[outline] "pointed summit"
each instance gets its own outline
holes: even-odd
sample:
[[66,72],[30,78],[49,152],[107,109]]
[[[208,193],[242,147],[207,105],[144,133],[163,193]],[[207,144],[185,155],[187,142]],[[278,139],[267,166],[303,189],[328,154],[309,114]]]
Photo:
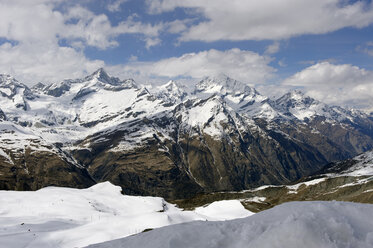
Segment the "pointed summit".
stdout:
[[185,87],[178,85],[175,81],[171,80],[169,82],[163,85],[158,86],[155,90],[156,90],[155,95],[159,98],[163,99],[165,102],[172,103],[172,104],[179,103],[184,100],[184,99],[187,95],[187,93],[185,89]]
[[213,76],[206,77],[197,84],[195,88],[195,92],[212,93],[218,93],[224,95],[231,93],[230,94],[244,93],[249,94],[258,94],[258,92],[253,88],[246,84],[229,77],[227,75],[220,73],[220,74]]
[[[92,79],[96,79],[104,83],[113,84],[113,78],[112,78],[108,75],[104,69],[105,68],[100,68],[94,72],[89,76],[86,78],[92,80]],[[118,80],[119,82],[119,79]]]
[[320,102],[308,96],[303,92],[299,90],[294,90],[285,94],[281,97],[276,100],[276,104],[281,106],[287,109],[290,108],[300,107],[307,108],[314,104],[321,104]]
[[99,82],[105,84],[110,86],[108,87],[114,86],[116,90],[122,89],[135,88],[139,88],[135,81],[133,79],[129,79],[123,80],[123,81],[116,77],[112,77],[108,75],[108,73],[103,69],[105,68],[100,68],[97,70],[89,76],[84,79],[84,81],[90,81],[95,79]]
[[23,87],[23,88],[27,87],[27,86],[19,82],[13,77],[7,74],[0,74],[0,86],[3,87]]
[[305,120],[312,119],[317,116],[324,117],[329,120],[337,120],[347,118],[343,115],[338,113],[332,108],[326,104],[319,101],[307,95],[301,91],[297,90],[292,91],[287,93],[281,97],[275,100],[275,107],[287,116],[292,116],[299,120],[303,121]]
[[[0,94],[4,97],[8,97],[6,98],[13,99],[17,95],[21,96],[16,99],[19,99],[24,98],[28,100],[31,100],[35,98],[35,96],[29,88],[24,84],[17,81],[16,79],[9,75],[4,74],[0,74]],[[26,107],[22,105],[22,108],[26,108]]]

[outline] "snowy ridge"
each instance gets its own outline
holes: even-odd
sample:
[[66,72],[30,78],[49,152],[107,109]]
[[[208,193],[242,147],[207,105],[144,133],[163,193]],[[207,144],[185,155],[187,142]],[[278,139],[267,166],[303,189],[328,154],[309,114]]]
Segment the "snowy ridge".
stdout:
[[373,176],[373,151],[369,151],[362,154],[353,158],[352,160],[357,162],[353,166],[344,171],[341,172],[342,175],[353,176]]
[[250,117],[261,117],[269,119],[273,119],[279,116],[279,112],[278,114],[271,105],[268,97],[262,95],[253,88],[246,84],[230,78],[223,74],[213,77],[207,77],[203,79],[203,80],[196,84],[194,92],[191,94],[203,99],[210,96],[214,94],[221,96],[224,101],[231,107],[236,111],[242,114],[246,115]]
[[[31,128],[40,135],[51,142],[72,142],[117,125],[121,123],[156,115],[174,110],[176,106],[190,99],[208,99],[215,95],[221,98],[213,104],[216,109],[228,109],[232,110],[248,119],[255,118],[263,118],[270,121],[276,119],[288,120],[291,116],[302,121],[316,115],[338,120],[348,119],[353,120],[352,112],[339,108],[332,108],[298,92],[293,92],[283,96],[276,101],[272,101],[266,97],[261,95],[252,87],[223,75],[215,77],[208,77],[197,83],[193,92],[188,95],[188,91],[172,80],[164,85],[156,87],[149,92],[147,88],[139,86],[131,79],[121,81],[117,78],[109,76],[102,68],[82,79],[68,80],[46,86],[41,84],[37,85],[30,90],[9,76],[1,75],[0,89],[1,93],[0,102],[4,114],[10,120]],[[196,108],[183,114],[183,118],[189,125],[198,126],[202,123],[197,120],[205,117],[210,119],[212,109],[200,109]],[[216,113],[216,118],[226,118]],[[201,115],[197,111],[205,111]],[[201,122],[206,123],[208,119]],[[188,112],[192,116],[187,116]]]
[[354,118],[359,117],[366,117],[366,115],[359,111],[349,111],[337,106],[329,106],[304,94],[304,93],[298,90],[295,90],[285,94],[274,102],[274,106],[278,111],[282,112],[286,116],[290,117],[294,117],[301,121],[309,120],[317,116],[325,117],[327,121],[339,122],[347,120],[353,122]]
[[163,100],[167,103],[172,104],[180,103],[186,98],[188,94],[186,89],[182,86],[177,84],[178,83],[172,80],[167,83],[159,86],[154,89],[154,94],[159,98]]

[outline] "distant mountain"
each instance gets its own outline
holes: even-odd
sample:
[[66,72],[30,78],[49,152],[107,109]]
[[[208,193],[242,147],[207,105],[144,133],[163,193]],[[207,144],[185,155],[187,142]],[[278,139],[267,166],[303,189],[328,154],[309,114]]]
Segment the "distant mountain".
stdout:
[[[49,185],[57,185],[81,187],[108,180],[122,187],[127,194],[156,195],[172,199],[191,197],[198,193],[233,190],[237,191],[269,184],[287,184],[320,170],[328,163],[349,158],[373,148],[373,119],[364,113],[327,105],[309,97],[298,91],[290,92],[277,99],[270,99],[246,84],[223,75],[203,78],[191,91],[174,81],[148,89],[131,79],[123,80],[109,76],[102,68],[84,78],[64,81],[48,85],[38,84],[30,88],[3,74],[0,78],[0,123],[4,123],[0,133],[1,144],[0,169],[1,188],[12,189],[34,189]],[[36,168],[40,166],[35,158],[31,164],[26,151],[45,160],[45,164],[57,171],[59,176],[50,181],[52,176],[41,171],[28,169],[29,173],[23,173],[25,164]],[[58,182],[59,178],[68,178],[75,169],[74,179]],[[28,133],[22,137],[22,143],[12,132]],[[17,164],[16,169],[12,169],[12,163]]]

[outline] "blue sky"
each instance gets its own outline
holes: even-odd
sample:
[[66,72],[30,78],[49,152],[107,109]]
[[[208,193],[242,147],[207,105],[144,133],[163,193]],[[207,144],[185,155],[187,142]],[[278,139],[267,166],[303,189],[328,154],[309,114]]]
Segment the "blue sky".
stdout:
[[131,77],[140,83],[158,83],[177,78],[183,82],[196,81],[205,76],[222,73],[254,86],[267,95],[276,95],[292,88],[300,88],[312,96],[328,103],[373,110],[373,34],[373,5],[371,1],[323,0],[266,0],[258,1],[236,0],[113,0],[106,1],[92,0],[35,0],[31,1],[15,0],[0,0],[0,73],[11,74],[24,83],[31,85],[37,82],[53,82],[69,78],[82,77],[103,66],[110,74],[124,79]]

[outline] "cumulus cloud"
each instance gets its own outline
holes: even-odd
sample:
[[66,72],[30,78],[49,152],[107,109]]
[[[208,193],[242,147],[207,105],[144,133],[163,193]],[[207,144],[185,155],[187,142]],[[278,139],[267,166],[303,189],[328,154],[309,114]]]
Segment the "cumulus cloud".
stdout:
[[265,53],[266,54],[273,54],[277,53],[280,49],[280,43],[277,41],[273,43],[266,48]]
[[121,10],[121,5],[129,0],[116,0],[111,2],[107,5],[107,9],[111,12],[117,12]]
[[336,65],[329,62],[321,62],[306,68],[290,77],[284,80],[282,84],[285,86],[301,87],[311,96],[330,104],[341,104],[349,106],[354,106],[371,110],[373,105],[373,71],[366,70],[349,64]]
[[191,53],[185,54],[179,57],[173,57],[154,62],[137,62],[126,65],[109,68],[110,71],[119,76],[126,77],[130,76],[139,79],[159,77],[170,78],[184,77],[197,78],[223,73],[236,79],[252,84],[257,84],[264,83],[272,77],[275,69],[268,65],[272,60],[270,57],[261,55],[250,51],[242,50],[236,48],[224,51],[221,51],[213,49],[196,53]]
[[351,2],[340,0],[285,0],[281,1],[271,0],[252,1],[242,0],[233,0],[229,1],[221,0],[206,1],[188,0],[147,0],[149,13],[158,14],[164,12],[171,11],[178,7],[188,8],[194,10],[197,15],[203,15],[205,20],[191,26],[186,30],[181,33],[180,39],[184,41],[199,40],[208,42],[220,40],[245,40],[284,39],[304,34],[321,34],[347,27],[352,27],[361,28],[373,23],[373,3],[364,0]]
[[363,45],[357,47],[356,50],[367,54],[371,56],[373,56],[373,42],[371,41],[369,42],[368,42]]
[[85,8],[69,1],[51,0],[40,0],[30,1],[14,0],[0,2],[0,36],[3,40],[0,50],[1,55],[0,66],[0,73],[9,73],[31,84],[40,81],[55,81],[68,77],[81,76],[105,64],[104,61],[88,59],[84,53],[84,49],[89,46],[104,50],[118,45],[117,37],[124,34],[137,34],[147,48],[160,43],[159,34],[164,27],[162,23],[156,24],[143,23],[135,20],[131,16],[114,26],[105,14],[96,14]]
[[52,82],[62,80],[68,78],[74,78],[84,76],[100,67],[104,66],[104,62],[100,60],[88,60],[83,54],[70,47],[60,47],[53,44],[47,45],[43,43],[38,46],[27,44],[17,45],[13,45],[9,43],[4,43],[0,48],[0,73],[9,74],[15,77],[20,81],[26,84],[31,85],[41,81],[42,82]]

